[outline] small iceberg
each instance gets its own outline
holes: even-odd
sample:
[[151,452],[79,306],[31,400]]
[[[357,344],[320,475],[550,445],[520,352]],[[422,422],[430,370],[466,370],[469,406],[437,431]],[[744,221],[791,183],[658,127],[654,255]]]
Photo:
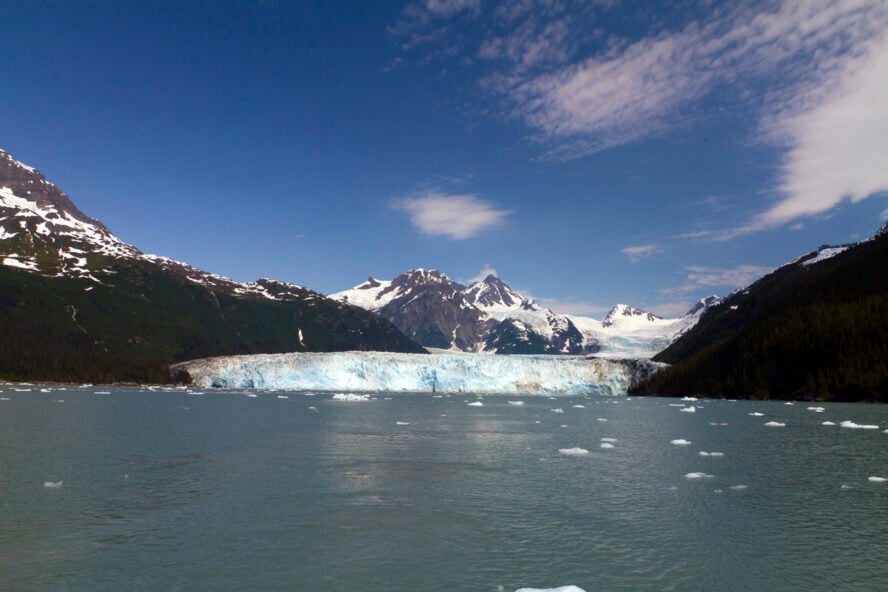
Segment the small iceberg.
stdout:
[[401,426],[406,426],[410,425],[410,422],[398,421],[396,421],[396,425]]
[[[870,476],[869,478],[868,476],[868,481],[876,483],[882,483],[886,481],[887,479],[883,477],[875,476]],[[58,483],[61,484],[61,482]]]
[[698,453],[700,456],[707,457],[724,457],[724,453],[720,452],[711,452],[701,451]]
[[785,427],[786,423],[774,421],[770,421],[763,424],[767,427]]
[[700,472],[692,472],[686,474],[685,477],[687,479],[705,479],[712,478],[713,475]]
[[479,401],[475,401],[467,404],[469,406],[478,407],[482,407],[484,406],[483,402]]
[[554,408],[555,409],[549,409],[554,413],[560,414],[564,413],[563,409],[561,408]]
[[586,449],[578,447],[574,447],[570,448],[565,448],[559,449],[559,453],[566,456],[584,456],[589,454],[589,451]]
[[524,401],[507,401],[509,405],[518,406],[523,406],[525,405]]
[[682,412],[691,413],[695,413],[696,411],[696,407],[692,405],[693,406],[686,407],[679,410]]
[[747,489],[747,485],[740,484],[738,485],[731,486],[731,489],[734,490],[743,490]]
[[689,441],[685,439],[675,439],[670,441],[670,444],[678,446],[686,446],[691,444],[691,441]]
[[698,398],[696,397],[686,396],[687,397],[683,397],[680,399],[681,401],[694,402],[698,401]]
[[600,439],[601,442],[614,443],[616,443],[618,440],[615,438],[608,437],[604,437]]
[[600,448],[605,449],[611,449],[615,448],[614,444],[613,444],[609,442],[601,442],[600,447]]
[[46,481],[43,483],[43,487],[46,488],[55,489],[60,488],[64,485],[62,480],[55,482],[50,481]]
[[879,425],[865,424],[858,424],[848,420],[841,422],[840,426],[844,428],[855,429],[869,429],[873,430],[875,429],[879,429]]
[[364,402],[370,400],[370,395],[364,395],[348,393],[337,393],[332,396],[332,400],[338,401],[353,402]]
[[584,405],[578,404],[577,405],[573,405],[573,408],[582,409],[586,408],[585,407]]
[[602,422],[606,422],[609,421],[605,418],[597,418],[597,421]]
[[829,421],[825,421],[820,425],[829,426],[833,426],[837,425],[833,422]]
[[515,591],[516,592],[585,592],[585,590],[573,585],[568,585],[555,588],[542,589],[536,588],[522,588]]
[[759,417],[764,416],[764,413],[758,412],[754,412],[747,414],[750,416]]
[[253,393],[248,393],[246,396],[246,397],[251,398],[257,398],[257,395]]
[[825,412],[825,408],[821,406],[817,406],[815,407],[807,407],[807,410],[812,411],[817,413],[821,413]]

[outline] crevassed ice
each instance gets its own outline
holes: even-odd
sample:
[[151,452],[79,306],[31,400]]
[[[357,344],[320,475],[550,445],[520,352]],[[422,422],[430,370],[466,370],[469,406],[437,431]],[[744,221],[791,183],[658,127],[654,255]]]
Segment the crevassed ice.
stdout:
[[305,353],[267,354],[210,358],[177,364],[173,368],[187,370],[197,386],[229,388],[272,388],[320,391],[454,393],[553,394],[574,395],[579,394],[624,395],[632,383],[653,371],[658,365],[653,362],[588,359],[578,356],[498,356],[463,354],[408,354],[377,352],[337,352],[333,353]]

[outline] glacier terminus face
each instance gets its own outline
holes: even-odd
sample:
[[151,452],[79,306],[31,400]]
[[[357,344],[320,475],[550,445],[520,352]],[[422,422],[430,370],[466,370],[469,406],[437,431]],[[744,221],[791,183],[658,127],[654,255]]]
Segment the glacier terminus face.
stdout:
[[404,354],[380,352],[336,352],[332,353],[295,353],[229,356],[196,360],[174,365],[172,371],[187,370],[196,385],[205,388],[260,388],[320,391],[507,394],[518,395],[574,395],[581,394],[624,395],[633,383],[651,374],[660,365],[646,360],[618,360],[565,356],[502,356],[450,353],[422,354]]

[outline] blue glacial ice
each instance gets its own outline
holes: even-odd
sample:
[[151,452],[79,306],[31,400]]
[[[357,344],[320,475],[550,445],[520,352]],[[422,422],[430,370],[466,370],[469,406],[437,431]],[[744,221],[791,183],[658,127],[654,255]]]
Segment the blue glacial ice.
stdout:
[[581,394],[624,395],[632,383],[651,374],[660,365],[644,360],[589,359],[578,356],[500,356],[462,353],[408,354],[373,352],[337,352],[333,353],[295,353],[231,356],[201,359],[174,365],[173,370],[183,369],[189,372],[195,384],[202,388],[252,388],[360,392],[389,392],[577,395]]

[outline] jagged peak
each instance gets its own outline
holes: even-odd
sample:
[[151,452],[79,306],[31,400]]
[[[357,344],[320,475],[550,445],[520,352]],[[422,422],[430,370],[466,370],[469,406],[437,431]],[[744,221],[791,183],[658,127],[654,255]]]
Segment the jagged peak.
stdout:
[[699,300],[684,316],[686,317],[701,314],[706,310],[722,302],[723,298],[717,295],[710,295]]
[[602,327],[611,327],[622,318],[629,318],[642,319],[651,322],[662,320],[662,318],[647,311],[624,304],[617,304],[607,314],[602,322]]

